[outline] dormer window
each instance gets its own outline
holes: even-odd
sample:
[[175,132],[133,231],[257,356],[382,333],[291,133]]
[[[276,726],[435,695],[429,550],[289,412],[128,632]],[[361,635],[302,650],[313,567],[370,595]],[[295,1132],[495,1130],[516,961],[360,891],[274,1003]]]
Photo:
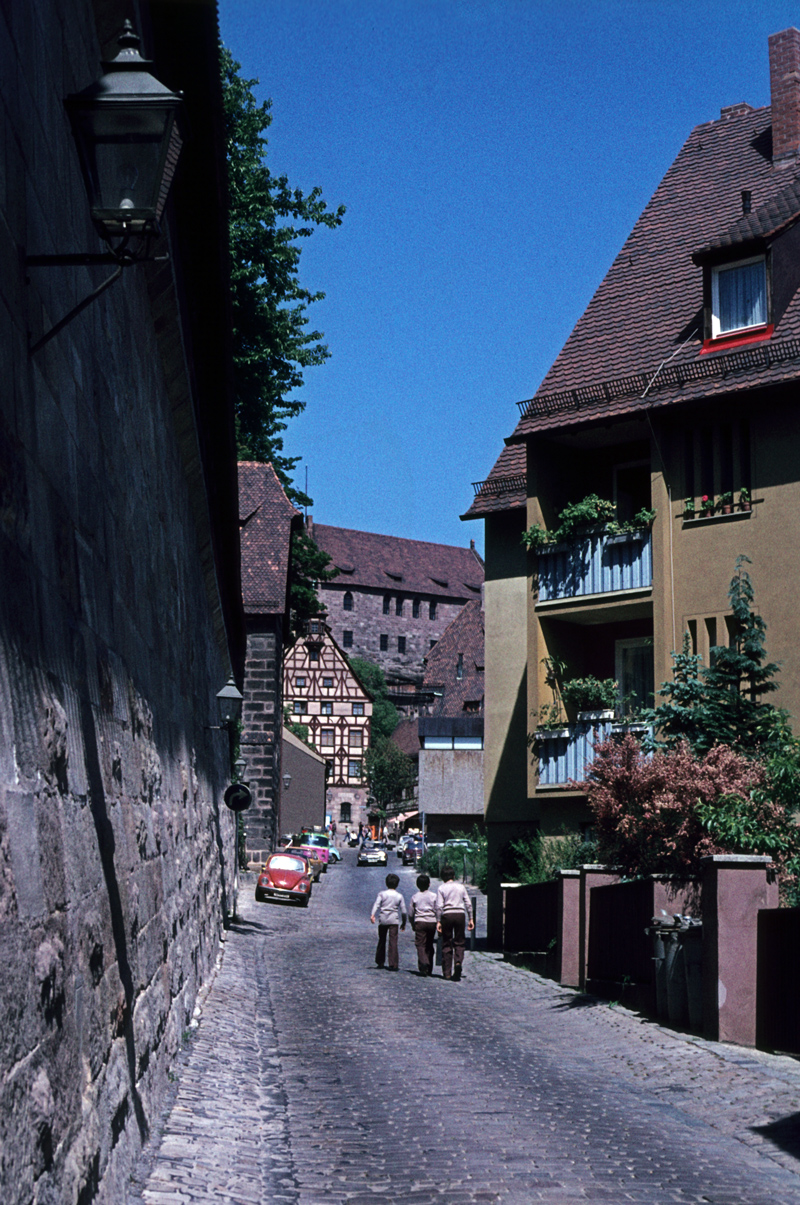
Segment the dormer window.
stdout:
[[720,265],[711,269],[711,290],[712,294],[711,335],[713,339],[766,326],[768,319],[766,263],[764,255],[735,263]]

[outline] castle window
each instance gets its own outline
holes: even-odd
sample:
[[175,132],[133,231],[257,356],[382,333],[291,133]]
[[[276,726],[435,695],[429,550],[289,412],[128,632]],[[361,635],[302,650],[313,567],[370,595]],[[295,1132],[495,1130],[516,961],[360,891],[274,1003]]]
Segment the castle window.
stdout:
[[343,646],[345,649],[352,648],[353,644],[353,630],[343,630]]
[[416,619],[420,617],[420,600],[415,598],[412,602],[412,617]]
[[437,614],[437,604],[436,600],[431,600],[429,603],[429,620],[436,620]]
[[351,802],[342,802],[340,805],[340,823],[351,823]]
[[401,635],[398,639],[398,654],[406,654],[406,637]]
[[464,667],[463,658],[463,654],[459,653],[458,655],[456,671],[456,679],[463,679]]
[[395,603],[395,613],[397,617],[402,617],[403,613],[403,609],[404,601],[402,596],[397,596]]
[[379,641],[379,645],[380,651],[388,651],[388,634],[380,634]]
[[383,599],[383,614],[386,615],[390,614],[391,602],[391,595],[385,595]]
[[347,591],[343,596],[343,609],[346,611],[353,611],[353,596],[351,592]]

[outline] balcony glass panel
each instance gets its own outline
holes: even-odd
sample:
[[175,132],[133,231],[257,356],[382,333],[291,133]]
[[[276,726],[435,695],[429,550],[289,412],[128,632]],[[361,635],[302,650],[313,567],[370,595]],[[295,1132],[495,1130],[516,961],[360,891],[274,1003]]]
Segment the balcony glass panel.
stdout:
[[538,598],[540,602],[641,588],[649,588],[652,584],[652,538],[649,530],[613,536],[598,533],[581,541],[540,550],[538,554]]

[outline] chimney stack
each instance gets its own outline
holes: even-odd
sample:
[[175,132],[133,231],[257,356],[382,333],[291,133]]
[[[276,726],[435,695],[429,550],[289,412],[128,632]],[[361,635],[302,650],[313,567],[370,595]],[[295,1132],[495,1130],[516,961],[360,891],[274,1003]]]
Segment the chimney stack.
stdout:
[[773,162],[779,165],[782,160],[787,163],[796,159],[800,148],[800,31],[792,27],[769,37],[769,52],[772,118]]

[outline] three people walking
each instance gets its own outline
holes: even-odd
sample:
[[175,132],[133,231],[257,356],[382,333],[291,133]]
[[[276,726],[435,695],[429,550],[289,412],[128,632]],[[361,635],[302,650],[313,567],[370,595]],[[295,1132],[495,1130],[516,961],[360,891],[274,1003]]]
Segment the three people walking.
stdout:
[[[466,931],[474,929],[471,899],[463,883],[456,881],[454,869],[448,865],[442,868],[442,881],[436,893],[430,890],[430,877],[421,873],[416,880],[418,891],[411,899],[410,918],[414,932],[419,974],[425,976],[433,974],[433,950],[435,933],[442,934],[442,952],[443,978],[457,982],[462,976]],[[375,964],[395,971],[399,970],[398,933],[406,927],[408,915],[403,897],[397,889],[400,881],[396,873],[385,876],[386,890],[379,893],[372,908],[370,922],[378,925],[378,941],[375,953]]]

